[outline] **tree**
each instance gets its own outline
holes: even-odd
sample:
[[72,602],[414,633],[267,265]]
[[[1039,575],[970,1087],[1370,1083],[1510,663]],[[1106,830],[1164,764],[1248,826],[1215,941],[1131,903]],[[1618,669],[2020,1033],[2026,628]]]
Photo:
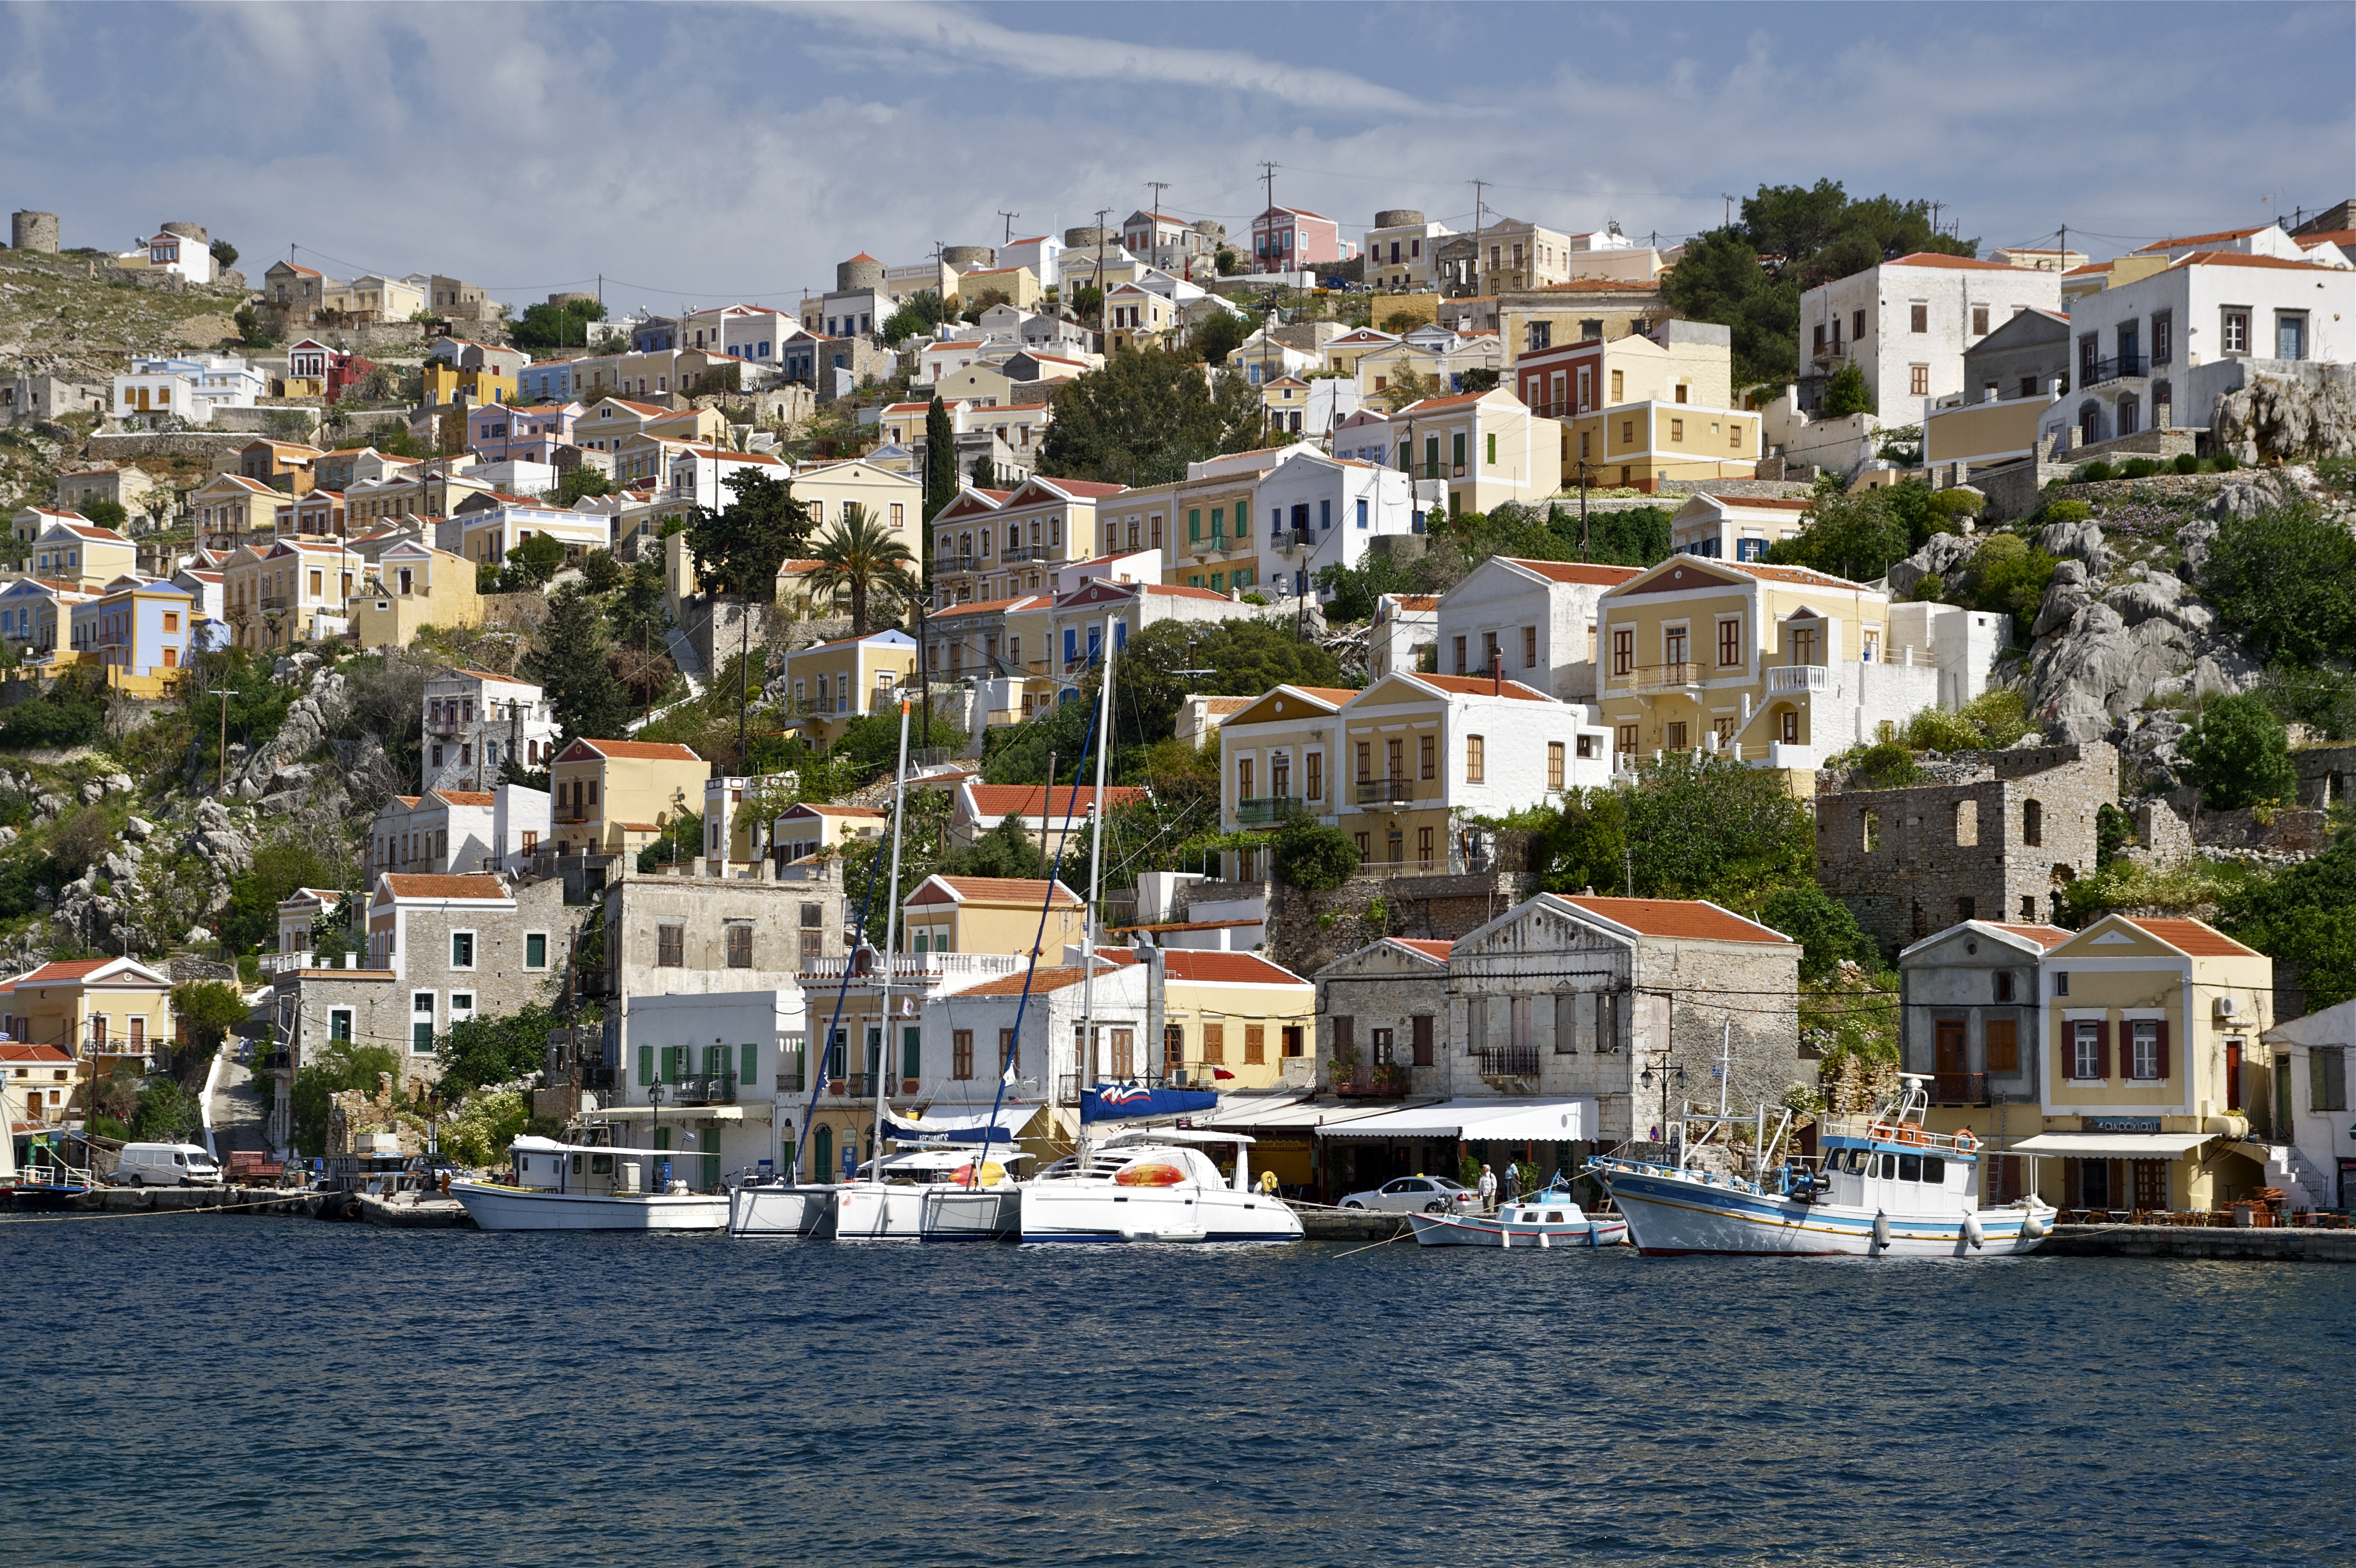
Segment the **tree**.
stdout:
[[601,595],[610,593],[626,580],[623,567],[609,549],[599,547],[587,552],[582,562],[582,573],[584,586],[588,592]]
[[434,1042],[435,1052],[444,1065],[439,1085],[443,1093],[455,1099],[475,1089],[530,1078],[543,1069],[549,1032],[565,1026],[567,1020],[546,1005],[530,1002],[512,1014],[473,1017],[455,1024]]
[[1715,757],[1697,763],[1679,755],[1642,768],[1633,789],[1572,792],[1537,828],[1543,885],[1550,890],[1574,892],[1588,886],[1612,895],[1626,892],[1631,871],[1636,897],[1706,898],[1732,907],[1749,907],[1778,888],[1813,881],[1815,837],[1811,817],[1771,773]]
[[976,457],[968,483],[974,489],[981,490],[996,489],[998,486],[989,454],[985,452]]
[[1303,814],[1290,819],[1276,836],[1270,863],[1277,880],[1305,891],[1325,891],[1344,886],[1359,866],[1360,859],[1354,839],[1338,829],[1318,822],[1313,816]]
[[211,241],[209,250],[210,254],[219,266],[225,269],[234,267],[240,253],[236,247],[224,238]]
[[1879,956],[1871,938],[1861,930],[1850,908],[1826,894],[1819,886],[1810,881],[1772,892],[1761,905],[1758,918],[1767,925],[1803,943],[1800,979],[1815,985],[1830,980],[1841,961],[1852,961],[1870,971]]
[[884,322],[880,335],[885,342],[896,344],[910,338],[926,335],[948,317],[948,310],[936,291],[923,291],[908,298]]
[[924,481],[924,516],[927,522],[960,493],[956,463],[956,434],[953,421],[942,399],[937,393],[930,401],[926,413]]
[[1076,318],[1085,322],[1096,317],[1103,304],[1103,293],[1095,284],[1082,283],[1074,287],[1070,292],[1068,303]]
[[1248,329],[1241,318],[1229,310],[1217,308],[1206,316],[1194,330],[1190,341],[1193,351],[1212,366],[1224,366],[1229,357],[1248,337]]
[[134,1138],[141,1141],[181,1143],[193,1136],[202,1124],[202,1113],[195,1096],[170,1077],[155,1078],[140,1091],[130,1126]]
[[1264,413],[1257,396],[1239,376],[1224,371],[1208,386],[1199,364],[1161,349],[1125,349],[1115,353],[1103,367],[1064,382],[1053,393],[1055,415],[1041,454],[1040,473],[1139,487],[1182,481],[1188,464],[1225,453],[1249,450],[1260,443]]
[[2211,546],[2201,582],[2222,621],[2265,658],[2309,665],[2328,657],[2345,660],[2356,646],[2356,539],[2343,523],[2322,515],[2311,503],[2299,501],[2244,519],[2225,519]]
[[1984,612],[2008,614],[2025,620],[2034,619],[2058,564],[2056,558],[2011,533],[1998,533],[1987,538],[1970,560],[1966,585],[1974,607]]
[[86,502],[80,508],[80,515],[94,525],[118,531],[123,527],[127,518],[126,510],[122,504],[113,500],[102,499]]
[[1844,362],[1828,380],[1825,388],[1821,407],[1824,416],[1835,418],[1876,412],[1874,399],[1860,366],[1854,360]]
[[735,498],[723,511],[698,507],[688,529],[689,545],[701,585],[707,594],[733,594],[756,603],[774,599],[777,572],[783,561],[804,551],[811,524],[807,507],[792,499],[791,483],[749,467],[730,474],[723,482]]
[[503,592],[523,592],[545,585],[564,564],[565,551],[564,544],[552,534],[541,532],[529,538],[507,553],[508,567],[502,572],[500,585]]
[[191,982],[174,987],[171,1004],[174,1019],[187,1026],[189,1046],[201,1055],[216,1053],[230,1030],[249,1017],[251,1009],[236,988],[224,982]]
[[605,619],[594,598],[566,586],[550,598],[551,611],[536,635],[530,661],[567,738],[610,738],[624,734],[636,705],[608,663]]
[[586,346],[588,323],[605,319],[606,311],[601,301],[575,298],[559,305],[543,302],[529,306],[510,328],[510,336],[516,346],[536,354],[571,346]]
[[331,1095],[348,1090],[376,1090],[380,1075],[391,1075],[398,1084],[401,1064],[391,1050],[380,1046],[360,1045],[348,1040],[331,1042],[314,1064],[297,1069],[290,1091],[294,1125],[294,1141],[300,1154],[314,1157],[325,1154]]
[[569,508],[586,497],[606,495],[612,490],[611,480],[597,468],[584,464],[562,473],[551,499],[558,505]]
[[280,841],[263,845],[255,851],[250,870],[230,879],[230,897],[219,926],[223,945],[232,953],[259,950],[276,938],[278,905],[301,886],[339,888],[350,886],[358,874],[310,842]]
[[[2356,831],[2343,826],[2325,854],[2282,869],[2275,877],[2253,879],[2221,911],[2221,926],[2236,939],[2275,958],[2279,968],[2295,972],[2306,1011],[2320,1010],[2356,996]],[[2278,992],[2276,1014],[2288,1010]]]
[[2296,791],[2296,771],[2288,758],[2286,725],[2261,697],[2244,693],[2211,701],[2182,745],[2195,781],[2202,787],[2204,801],[2214,808],[2231,810],[2291,799]]
[[1897,487],[1851,495],[1834,493],[1820,496],[1799,532],[1770,546],[1769,561],[1799,565],[1859,583],[1880,577],[1917,547],[1892,499]]
[[937,868],[941,875],[1034,880],[1044,880],[1048,873],[1046,859],[1039,845],[1031,840],[1020,817],[1009,813],[999,824],[975,838],[970,844],[953,850],[940,859]]
[[1796,371],[1797,295],[1787,300],[1762,268],[1758,253],[1739,230],[1721,230],[1697,236],[1687,243],[1677,266],[1660,280],[1664,297],[1685,317],[1725,325],[1730,328],[1733,372],[1737,387],[1788,381]]
[[880,592],[911,597],[918,590],[909,569],[916,564],[913,554],[885,526],[868,516],[864,508],[853,502],[845,506],[843,517],[810,547],[819,565],[809,574],[808,582],[813,599],[830,600],[840,592],[850,595],[853,637],[867,636],[871,595]]
[[1456,391],[1461,393],[1486,392],[1498,387],[1500,378],[1498,371],[1493,368],[1482,367],[1464,371],[1455,377]]
[[663,647],[671,620],[666,600],[664,568],[659,559],[645,554],[633,564],[617,595],[607,609],[615,639],[625,646],[650,650]]

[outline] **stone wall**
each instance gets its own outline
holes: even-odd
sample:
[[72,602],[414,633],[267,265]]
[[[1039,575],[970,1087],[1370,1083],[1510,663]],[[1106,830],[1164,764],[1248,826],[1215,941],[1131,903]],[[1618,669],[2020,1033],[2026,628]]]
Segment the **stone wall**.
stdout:
[[162,434],[131,433],[93,435],[88,439],[86,456],[122,463],[147,456],[187,456],[219,464],[223,457],[231,459],[254,438],[251,432],[185,432]]
[[[1535,875],[1501,872],[1443,876],[1360,875],[1341,888],[1311,894],[1280,883],[1269,883],[1266,956],[1296,973],[1310,974],[1344,954],[1388,935],[1453,941],[1504,914],[1537,891]],[[1236,884],[1199,884],[1181,890],[1185,904],[1211,902],[1222,896],[1215,889],[1235,889]],[[1249,897],[1230,890],[1225,897]]]
[[[2049,920],[2064,887],[2097,869],[2096,810],[2118,797],[2118,754],[2104,742],[1991,753],[1987,778],[1977,781],[1819,796],[1816,812],[1818,879],[1828,894],[1843,902],[1886,952],[1968,918]],[[2029,807],[2034,802],[2037,843],[2029,842]]]
[[1656,487],[1662,497],[1687,497],[1698,494],[1760,499],[1807,499],[1813,492],[1813,485],[1777,478],[1760,478],[1751,479],[1728,478],[1693,479],[1661,479]]
[[2297,778],[2297,800],[2301,805],[2322,808],[2347,804],[2356,790],[2356,746],[2313,746],[2293,751],[2289,757]]

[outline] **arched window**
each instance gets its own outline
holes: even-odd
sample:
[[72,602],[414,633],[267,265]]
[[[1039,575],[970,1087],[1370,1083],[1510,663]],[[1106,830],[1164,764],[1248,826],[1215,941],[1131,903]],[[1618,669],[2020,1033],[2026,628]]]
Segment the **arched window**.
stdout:
[[832,1179],[831,1172],[833,1161],[833,1139],[830,1128],[821,1126],[815,1131],[812,1140],[812,1158],[809,1175],[809,1179],[821,1182]]
[[2089,400],[2081,404],[2078,420],[2081,443],[2090,445],[2102,440],[2101,406],[2096,401]]
[[2034,799],[2024,801],[2022,822],[2022,843],[2027,845],[2041,845],[2042,816],[2041,802]]

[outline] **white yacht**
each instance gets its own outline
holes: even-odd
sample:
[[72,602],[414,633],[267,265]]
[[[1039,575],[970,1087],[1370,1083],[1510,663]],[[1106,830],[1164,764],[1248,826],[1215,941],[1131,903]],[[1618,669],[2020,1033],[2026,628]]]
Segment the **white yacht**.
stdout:
[[797,1184],[784,1178],[749,1181],[732,1188],[728,1196],[727,1230],[731,1236],[781,1236],[831,1237],[835,1231],[839,1187],[828,1184]]
[[[1252,1188],[1247,1151],[1254,1140],[1242,1133],[1157,1128],[1123,1133],[1058,1163],[1023,1187],[1020,1219],[1023,1242],[1216,1241],[1299,1240],[1304,1234],[1301,1219],[1280,1197]],[[1205,1147],[1232,1144],[1236,1153],[1233,1179],[1224,1178]]]
[[686,1182],[667,1175],[680,1156],[673,1151],[572,1144],[525,1134],[512,1142],[510,1181],[453,1179],[448,1188],[484,1230],[721,1230],[729,1219],[727,1194],[691,1192]]
[[1012,1150],[990,1154],[979,1147],[923,1146],[890,1155],[869,1168],[869,1178],[839,1188],[834,1234],[841,1240],[992,1240],[1015,1239],[1023,1191],[1012,1177],[1010,1166],[1031,1156]]

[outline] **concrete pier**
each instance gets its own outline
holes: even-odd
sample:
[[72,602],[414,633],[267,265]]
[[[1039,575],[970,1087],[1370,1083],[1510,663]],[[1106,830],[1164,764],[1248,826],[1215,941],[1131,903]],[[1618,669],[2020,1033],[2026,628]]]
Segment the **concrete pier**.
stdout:
[[2356,1230],[2279,1229],[2127,1225],[2058,1225],[2038,1250],[2040,1256],[2111,1257],[2356,1262]]
[[1302,1223],[1305,1240],[1315,1241],[1380,1242],[1397,1238],[1406,1240],[1412,1234],[1404,1216],[1365,1210],[1344,1210],[1300,1207],[1296,1210]]

